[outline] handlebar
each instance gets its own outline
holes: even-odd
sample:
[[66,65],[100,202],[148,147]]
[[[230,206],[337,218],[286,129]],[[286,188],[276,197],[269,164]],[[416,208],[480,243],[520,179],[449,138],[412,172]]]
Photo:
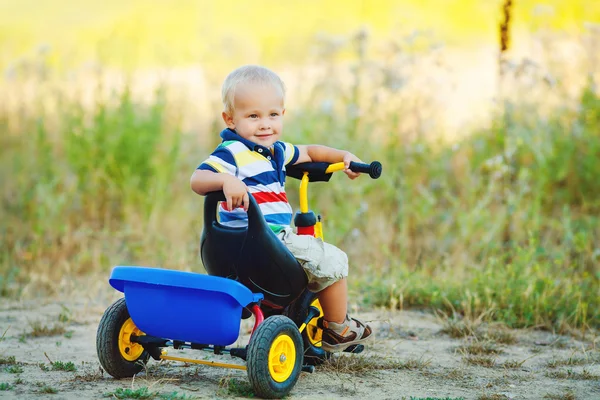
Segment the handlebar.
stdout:
[[[302,180],[304,173],[308,173],[310,183],[321,181],[327,182],[333,174],[331,173],[345,170],[345,164],[341,162],[331,164],[323,162],[309,162],[305,163],[301,163],[289,166],[286,169],[287,176]],[[349,169],[355,172],[366,173],[373,179],[378,179],[382,173],[382,167],[381,163],[377,161],[373,161],[371,164],[351,162],[349,167]]]
[[350,162],[349,169],[354,172],[367,173],[373,179],[377,179],[381,176],[382,172],[382,165],[379,161],[374,161],[370,164],[362,163]]
[[[370,164],[354,162],[350,162],[349,169],[354,172],[363,173],[367,173],[373,179],[377,179],[381,176],[382,172],[382,165],[379,161],[374,161]],[[325,173],[330,173],[344,170],[345,166],[343,162],[339,162],[341,163],[330,164]]]

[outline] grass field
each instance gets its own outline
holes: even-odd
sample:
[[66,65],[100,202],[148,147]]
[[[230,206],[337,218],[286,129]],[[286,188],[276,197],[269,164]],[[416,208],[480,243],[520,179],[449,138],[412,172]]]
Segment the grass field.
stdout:
[[[388,307],[426,307],[467,316],[503,321],[511,327],[584,328],[600,326],[600,185],[600,97],[597,90],[599,66],[590,61],[585,65],[591,79],[573,94],[566,73],[550,86],[542,73],[510,69],[504,78],[517,96],[508,96],[490,123],[454,139],[432,135],[435,118],[426,96],[407,92],[403,89],[415,76],[402,73],[404,67],[429,54],[427,42],[421,49],[400,44],[390,57],[374,66],[370,56],[408,13],[396,11],[391,0],[363,15],[364,3],[322,9],[322,15],[336,15],[328,33],[343,38],[334,50],[317,40],[319,51],[336,57],[310,58],[311,40],[324,18],[309,20],[302,30],[285,29],[283,17],[269,29],[245,31],[241,20],[223,24],[225,10],[206,2],[159,2],[146,10],[139,1],[92,3],[83,20],[72,2],[64,1],[64,8],[44,3],[32,13],[25,3],[0,3],[3,65],[23,57],[1,84],[7,94],[0,103],[0,178],[2,185],[0,224],[3,245],[0,255],[0,293],[4,296],[30,295],[41,289],[59,294],[71,277],[110,270],[116,264],[148,265],[202,271],[197,246],[202,222],[202,199],[189,190],[189,175],[216,143],[220,126],[218,104],[208,99],[199,121],[203,130],[186,123],[198,99],[187,98],[168,85],[146,85],[142,96],[134,88],[135,75],[162,61],[165,68],[191,63],[202,64],[209,90],[218,96],[217,72],[248,59],[281,66],[292,75],[290,63],[307,61],[319,71],[345,71],[347,80],[330,74],[315,74],[286,122],[286,138],[293,142],[315,142],[350,149],[367,161],[378,159],[384,164],[385,176],[378,181],[361,179],[351,184],[342,176],[311,189],[312,207],[325,216],[326,238],[349,252],[351,263],[353,302]],[[436,33],[452,32],[448,41],[466,41],[487,31],[493,42],[498,14],[487,2],[429,2],[429,8],[414,8],[415,19],[439,28]],[[600,7],[577,1],[566,12],[558,1],[546,22],[575,36],[585,20],[597,18]],[[110,85],[92,76],[73,85],[69,80],[70,65],[95,57],[103,68],[129,70],[120,84]],[[27,54],[48,31],[48,41],[59,45],[48,53]],[[262,1],[284,16],[298,12],[299,2],[289,6]],[[490,24],[479,18],[463,30],[472,8],[489,17]],[[447,25],[426,11],[434,8],[452,17]],[[287,182],[291,202],[297,205],[297,182]],[[364,20],[371,21],[372,33],[367,39],[358,29]],[[260,54],[235,39],[248,34]],[[231,57],[218,43],[234,43]],[[553,67],[559,72],[571,62],[558,60]],[[532,10],[535,2],[521,2],[521,10]],[[286,53],[293,35],[300,44]],[[179,39],[190,34],[196,38],[186,44]],[[435,87],[422,87],[422,92],[435,94]],[[244,15],[255,16],[256,9],[244,9]],[[211,39],[200,45],[203,30]],[[20,29],[23,41],[13,40]],[[26,18],[31,26],[17,24]],[[283,32],[272,36],[271,28]]]

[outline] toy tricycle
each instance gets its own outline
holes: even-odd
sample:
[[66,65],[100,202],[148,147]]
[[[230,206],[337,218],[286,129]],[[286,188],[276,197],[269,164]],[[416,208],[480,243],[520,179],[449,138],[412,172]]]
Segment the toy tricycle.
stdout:
[[[248,226],[241,228],[223,226],[217,220],[217,205],[225,199],[223,192],[213,192],[206,195],[204,207],[204,226],[201,242],[201,255],[204,266],[209,275],[156,268],[118,266],[113,269],[109,282],[116,289],[124,293],[124,298],[119,299],[106,310],[99,324],[96,343],[99,360],[103,368],[115,378],[131,377],[140,372],[151,356],[156,360],[171,360],[246,370],[255,395],[265,398],[279,398],[288,394],[295,384],[301,371],[311,372],[330,355],[320,347],[321,333],[316,319],[323,314],[316,294],[307,290],[307,277],[302,267],[267,224],[254,198],[249,195]],[[300,210],[293,219],[299,233],[323,237],[321,221],[308,209],[307,190],[309,181],[328,181],[333,172],[344,170],[344,163],[303,163],[287,168],[287,175],[300,179]],[[165,351],[167,347],[204,350],[220,355],[226,353],[246,361],[247,366],[168,356]],[[254,325],[248,345],[244,347],[228,347],[238,339],[241,320],[254,315]],[[381,175],[381,163],[375,162],[369,164],[351,163],[350,169],[356,172],[365,172],[375,179]],[[344,351],[357,353],[363,350],[363,345],[354,345]]]

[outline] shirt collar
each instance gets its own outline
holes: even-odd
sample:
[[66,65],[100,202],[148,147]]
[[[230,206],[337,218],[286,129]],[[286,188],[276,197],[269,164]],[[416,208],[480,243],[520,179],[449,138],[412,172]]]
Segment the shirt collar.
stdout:
[[267,154],[271,153],[270,149],[261,145],[255,143],[238,135],[235,131],[229,128],[225,128],[220,134],[223,141],[228,141],[233,140],[238,141],[242,143],[251,150],[256,151],[262,154],[266,153]]

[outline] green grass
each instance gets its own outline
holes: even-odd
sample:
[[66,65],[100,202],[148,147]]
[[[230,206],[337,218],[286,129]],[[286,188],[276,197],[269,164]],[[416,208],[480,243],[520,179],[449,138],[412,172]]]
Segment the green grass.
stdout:
[[11,365],[16,364],[16,360],[15,356],[11,356],[4,358],[5,357],[0,357],[0,365]]
[[134,390],[128,388],[122,389],[124,388],[119,388],[112,392],[105,393],[105,397],[110,397],[120,399],[151,399],[156,397],[157,393],[149,391],[148,387],[142,387]]
[[5,368],[5,371],[12,374],[19,374],[24,372],[24,370],[21,366],[17,365],[12,365],[10,366]]
[[242,380],[235,378],[225,377],[219,380],[219,388],[217,392],[218,395],[224,396],[226,395],[246,397],[255,397],[254,391],[251,386],[247,380]]
[[0,391],[6,391],[11,390],[15,387],[14,386],[9,384],[9,383],[4,382],[0,382]]
[[51,326],[43,324],[41,321],[35,321],[30,323],[31,328],[32,330],[26,336],[33,337],[38,337],[55,336],[60,335],[65,333],[65,327],[61,324],[55,324]]
[[[320,143],[352,150],[365,161],[378,160],[384,164],[384,175],[377,182],[364,177],[351,183],[340,173],[327,184],[313,184],[309,190],[311,208],[324,215],[325,239],[347,250],[351,263],[350,287],[354,300],[368,306],[436,308],[464,325],[454,327],[459,337],[469,333],[470,319],[484,315],[480,322],[501,321],[508,327],[542,327],[562,331],[600,326],[600,306],[597,291],[600,284],[600,187],[597,182],[600,171],[600,97],[591,83],[581,92],[576,107],[560,106],[550,112],[532,102],[508,103],[505,115],[499,115],[488,128],[476,130],[461,139],[434,139],[402,129],[401,119],[415,117],[422,109],[399,97],[387,79],[396,69],[370,66],[358,53],[349,57],[355,74],[349,85],[330,76],[316,81],[309,97],[286,116],[285,140],[297,143]],[[91,101],[85,103],[67,96],[66,90],[48,84],[46,95],[24,106],[27,112],[0,105],[0,123],[7,128],[0,138],[0,179],[3,183],[0,206],[0,232],[6,244],[0,252],[0,295],[17,297],[33,275],[40,290],[60,292],[59,279],[67,274],[107,273],[113,264],[158,265],[167,268],[202,271],[196,248],[202,222],[202,199],[189,190],[189,176],[216,144],[221,124],[217,106],[207,117],[213,127],[207,137],[185,130],[180,104],[169,100],[170,88],[161,86],[142,101],[134,95],[133,84],[125,83],[123,88],[107,95],[101,86],[90,90]],[[65,334],[64,328],[38,326],[31,335]],[[297,182],[288,179],[287,194],[297,210]],[[25,95],[25,87],[13,86],[15,99]],[[385,104],[373,100],[377,94],[388,96]],[[323,68],[337,62],[334,58],[323,61]],[[353,37],[358,41],[370,46],[367,38]],[[59,319],[69,321],[67,309]],[[552,94],[566,89],[555,87]]]
[[59,371],[75,372],[77,369],[73,362],[67,362],[65,363],[61,361],[56,361],[52,363],[52,370]]
[[411,400],[464,400],[464,398],[462,397],[419,397],[415,397],[411,396],[410,399]]
[[41,384],[39,391],[40,393],[49,394],[54,394],[58,393],[58,390],[55,388],[45,384],[43,384],[42,386]]
[[162,400],[192,400],[196,398],[196,397],[189,395],[185,394],[181,394],[175,391],[174,392],[161,394],[159,397]]

